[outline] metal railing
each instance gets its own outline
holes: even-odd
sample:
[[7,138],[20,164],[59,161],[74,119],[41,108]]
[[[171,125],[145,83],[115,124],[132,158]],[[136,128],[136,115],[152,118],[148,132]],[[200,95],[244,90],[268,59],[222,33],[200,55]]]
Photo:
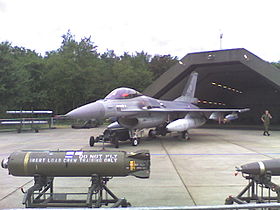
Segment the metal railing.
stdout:
[[[54,122],[53,117],[50,116],[53,114],[53,111],[47,110],[33,110],[29,111],[23,110],[16,110],[14,111],[6,111],[7,115],[8,114],[16,115],[19,118],[5,119],[0,119],[0,127],[5,129],[9,129],[14,128],[15,130],[16,128],[19,133],[24,129],[26,129],[26,127],[30,127],[31,130],[35,130],[35,132],[39,132],[40,125],[48,125],[49,128],[52,128]],[[49,115],[49,117],[38,117],[41,115]]]
[[125,208],[125,210],[176,210],[174,209],[183,210],[216,210],[230,209],[234,210],[243,209],[253,209],[258,210],[262,209],[263,210],[270,209],[277,210],[275,209],[280,209],[280,203],[263,203],[259,204],[241,204],[229,205],[225,205],[205,206],[184,206],[164,207],[133,207]]

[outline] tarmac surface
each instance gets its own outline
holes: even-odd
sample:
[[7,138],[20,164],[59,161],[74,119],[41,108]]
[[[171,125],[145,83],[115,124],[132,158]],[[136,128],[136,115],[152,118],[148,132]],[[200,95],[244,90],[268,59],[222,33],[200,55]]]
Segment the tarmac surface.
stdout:
[[[224,204],[226,198],[230,195],[237,195],[245,186],[248,182],[240,175],[234,177],[235,167],[251,162],[274,158],[280,158],[280,131],[271,132],[272,136],[262,136],[262,131],[252,130],[220,129],[194,129],[190,131],[191,140],[187,141],[183,140],[178,137],[169,135],[151,140],[144,138],[137,147],[132,147],[129,141],[120,143],[120,149],[115,149],[111,144],[105,144],[106,150],[116,150],[135,151],[144,149],[148,149],[151,154],[151,174],[149,179],[139,179],[132,176],[124,177],[116,177],[109,181],[108,186],[119,198],[125,197],[133,206],[182,206],[205,205],[220,205]],[[83,150],[102,149],[101,142],[92,149],[88,144],[89,137],[92,135],[96,136],[103,132],[104,127],[89,129],[60,129],[42,130],[38,133],[26,132],[21,133],[11,132],[0,132],[0,159],[7,157],[14,151],[33,149],[44,150]],[[21,186],[26,191],[33,183],[33,177],[14,177],[8,174],[7,170],[0,168],[0,208],[25,208],[22,204],[23,194],[21,191]],[[55,178],[55,192],[87,192],[90,182],[90,178]]]

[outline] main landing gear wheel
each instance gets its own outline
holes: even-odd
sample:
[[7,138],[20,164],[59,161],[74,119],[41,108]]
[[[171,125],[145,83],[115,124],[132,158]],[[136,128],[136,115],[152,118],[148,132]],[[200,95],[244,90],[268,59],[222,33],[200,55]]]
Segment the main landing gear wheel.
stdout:
[[156,131],[152,129],[150,129],[148,135],[150,138],[156,138]]
[[138,138],[133,138],[132,141],[132,146],[137,146],[139,143],[140,142]]
[[95,142],[94,136],[91,136],[89,142],[89,144],[92,148],[94,146]]
[[115,146],[115,148],[119,148],[119,141],[117,139],[114,144]]
[[182,138],[186,140],[189,140],[190,138],[188,132],[182,132]]
[[113,138],[112,136],[112,143],[114,144],[115,148],[119,148],[119,143],[118,139],[114,136]]

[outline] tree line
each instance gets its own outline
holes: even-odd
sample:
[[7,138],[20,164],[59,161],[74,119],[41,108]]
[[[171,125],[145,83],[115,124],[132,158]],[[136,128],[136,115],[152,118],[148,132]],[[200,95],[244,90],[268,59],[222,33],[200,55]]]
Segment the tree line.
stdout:
[[[0,43],[0,117],[4,117],[6,110],[53,110],[55,114],[64,114],[73,109],[81,105],[103,98],[111,91],[118,87],[130,87],[142,92],[149,85],[159,76],[167,70],[173,65],[178,62],[178,58],[170,55],[156,55],[152,56],[142,51],[131,54],[124,52],[122,56],[117,56],[112,49],[101,54],[97,52],[97,47],[90,37],[83,38],[79,41],[75,40],[75,36],[69,31],[62,36],[62,42],[59,49],[48,52],[43,56],[31,50],[16,46],[14,47],[8,42],[4,42]],[[280,62],[271,64],[280,69]]]
[[152,56],[142,51],[131,54],[125,52],[122,56],[117,56],[113,50],[108,50],[102,54],[97,52],[97,47],[89,36],[77,41],[69,30],[67,33],[62,36],[62,42],[59,49],[48,52],[43,56],[31,50],[16,46],[14,47],[8,42],[4,42],[0,43],[0,116],[3,117],[6,110],[53,110],[55,114],[63,114],[79,106],[96,100],[102,98],[115,88],[124,86],[136,89],[140,91],[144,90],[154,80],[178,61],[178,58],[170,55],[158,55]]

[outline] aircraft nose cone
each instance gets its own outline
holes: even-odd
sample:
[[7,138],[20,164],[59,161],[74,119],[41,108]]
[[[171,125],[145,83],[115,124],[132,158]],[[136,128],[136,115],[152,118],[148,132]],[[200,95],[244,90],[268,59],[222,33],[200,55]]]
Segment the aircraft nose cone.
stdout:
[[96,119],[103,119],[105,114],[105,110],[104,105],[100,102],[97,101],[83,106],[75,109],[66,114],[66,118],[67,117],[75,119],[87,120]]

